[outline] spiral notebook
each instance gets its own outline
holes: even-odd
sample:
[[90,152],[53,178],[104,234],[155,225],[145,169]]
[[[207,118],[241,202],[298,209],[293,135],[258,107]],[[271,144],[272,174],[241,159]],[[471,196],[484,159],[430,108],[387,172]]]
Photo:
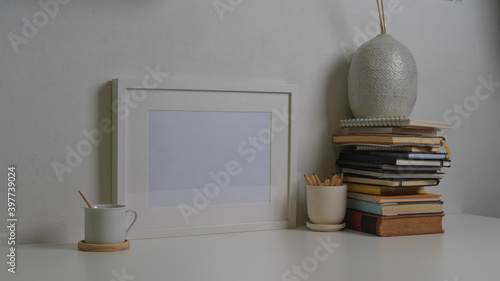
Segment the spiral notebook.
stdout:
[[376,117],[372,118],[362,118],[344,119],[340,120],[340,127],[343,128],[371,127],[406,127],[425,128],[444,129],[451,128],[451,124],[446,122],[433,121],[412,119],[403,117]]

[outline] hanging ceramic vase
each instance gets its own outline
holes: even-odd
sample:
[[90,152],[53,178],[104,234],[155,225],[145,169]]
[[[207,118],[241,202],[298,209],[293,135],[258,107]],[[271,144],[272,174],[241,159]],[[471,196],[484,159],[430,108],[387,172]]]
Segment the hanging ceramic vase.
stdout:
[[374,38],[367,42],[361,45],[354,55],[350,66],[348,78],[348,98],[351,110],[356,118],[381,117],[408,117],[410,114],[415,104],[417,95],[417,70],[416,63],[412,54],[408,48],[390,35],[386,34],[379,34]]

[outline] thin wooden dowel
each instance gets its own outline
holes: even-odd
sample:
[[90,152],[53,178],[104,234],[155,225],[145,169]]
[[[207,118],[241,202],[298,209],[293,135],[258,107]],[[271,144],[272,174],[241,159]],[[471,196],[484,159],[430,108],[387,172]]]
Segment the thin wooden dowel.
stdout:
[[381,0],[382,17],[383,21],[383,34],[386,34],[385,16],[384,9],[383,0]]
[[376,0],[377,2],[378,13],[379,17],[379,20],[381,32],[382,35],[384,33],[384,29],[383,27],[381,13],[380,9],[379,0]]
[[92,208],[91,204],[89,203],[83,194],[79,191],[78,191],[81,196],[88,206],[90,208]]

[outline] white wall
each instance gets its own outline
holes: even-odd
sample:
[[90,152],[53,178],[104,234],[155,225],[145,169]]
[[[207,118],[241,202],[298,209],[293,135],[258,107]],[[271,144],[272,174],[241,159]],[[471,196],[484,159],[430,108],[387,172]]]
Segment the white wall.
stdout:
[[[18,242],[76,241],[83,238],[83,203],[76,190],[81,190],[91,202],[110,202],[110,152],[110,134],[76,167],[59,181],[51,165],[55,161],[64,164],[68,146],[73,150],[84,137],[81,131],[96,129],[101,119],[110,118],[110,79],[115,78],[141,78],[147,75],[146,67],[156,68],[169,73],[172,79],[298,84],[300,107],[296,117],[299,124],[298,178],[302,184],[302,174],[317,172],[324,176],[335,169],[334,162],[337,149],[331,142],[331,135],[337,129],[339,119],[352,116],[347,103],[346,83],[349,52],[365,39],[356,31],[371,27],[375,18],[369,13],[376,11],[375,1],[219,0],[237,4],[219,17],[212,0],[182,1],[178,0],[146,1],[69,1],[45,19],[37,0],[25,1],[1,1],[0,6],[0,168],[0,209],[0,241],[5,234],[7,166],[12,164],[17,166],[18,178],[17,187]],[[494,0],[441,1],[437,0],[401,1],[387,27],[388,32],[411,49],[417,61],[419,73],[419,95],[412,117],[442,121],[445,117],[458,128],[446,132],[453,155],[453,165],[439,187],[430,191],[443,193],[446,213],[461,212],[500,217],[498,173],[500,100],[498,84],[491,88],[494,92],[481,100],[473,97],[482,77],[500,81],[499,2]],[[26,29],[25,37],[15,51],[8,34],[23,35],[24,18],[32,22],[34,14],[40,26],[37,31]],[[298,209],[299,223],[305,223],[305,191],[300,187]],[[452,111],[465,102],[467,109],[460,113]]]

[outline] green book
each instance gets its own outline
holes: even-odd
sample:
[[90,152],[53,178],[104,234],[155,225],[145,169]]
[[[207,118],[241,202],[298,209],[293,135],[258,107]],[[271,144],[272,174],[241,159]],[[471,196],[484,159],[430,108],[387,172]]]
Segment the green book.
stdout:
[[443,201],[428,201],[408,202],[386,203],[376,203],[359,200],[351,198],[347,198],[347,208],[378,215],[390,216],[397,215],[420,214],[439,213],[443,213]]

